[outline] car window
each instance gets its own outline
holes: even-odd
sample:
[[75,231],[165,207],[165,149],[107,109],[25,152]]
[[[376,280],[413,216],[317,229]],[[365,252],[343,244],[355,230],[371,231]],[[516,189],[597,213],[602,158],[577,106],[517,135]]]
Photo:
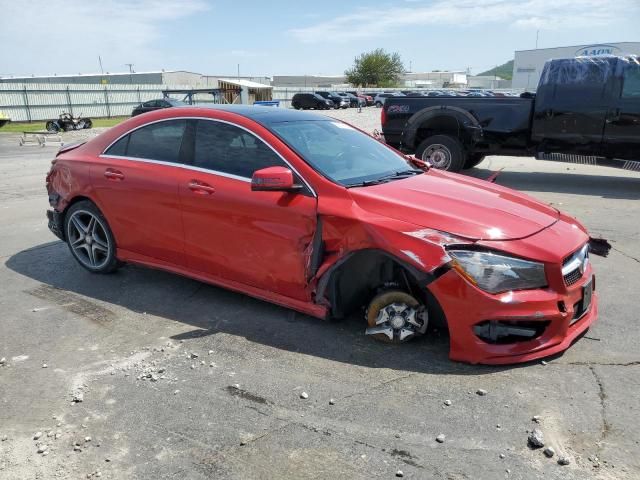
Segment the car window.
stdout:
[[126,135],[120,139],[105,151],[106,156],[107,155],[122,156],[126,156],[126,152],[130,136]]
[[261,140],[241,128],[221,122],[198,120],[196,128],[194,155],[194,166],[200,167],[241,177],[250,178],[256,170],[272,166],[283,166],[288,167],[282,159]]
[[[157,160],[176,163],[179,163],[179,156],[184,132],[186,125],[186,120],[167,120],[142,127],[130,133],[125,155],[130,157]],[[107,153],[112,153],[110,148]],[[116,147],[116,143],[112,148]]]
[[406,159],[380,142],[341,122],[327,121],[293,121],[273,124],[271,128],[312,167],[327,177],[340,184],[347,186],[370,180],[374,180],[384,176],[413,169]]
[[156,101],[154,100],[150,101],[148,101],[143,103],[142,106],[148,108],[157,106],[156,105]]
[[640,61],[638,60],[628,62],[624,71],[624,80],[622,94],[622,98],[640,98]]

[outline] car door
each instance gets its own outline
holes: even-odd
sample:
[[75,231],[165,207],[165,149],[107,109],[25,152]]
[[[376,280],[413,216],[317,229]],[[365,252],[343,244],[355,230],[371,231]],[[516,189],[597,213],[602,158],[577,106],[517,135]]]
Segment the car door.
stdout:
[[91,175],[97,201],[108,221],[115,236],[118,248],[135,254],[143,260],[184,266],[184,241],[178,187],[178,173],[181,169],[182,143],[187,122],[183,119],[170,119],[142,126],[122,137],[105,151],[100,157],[100,162],[92,167]]
[[634,57],[627,59],[620,59],[617,76],[621,81],[621,85],[617,90],[612,106],[606,121],[603,144],[604,156],[630,160],[640,160],[640,62]]
[[214,277],[219,277],[302,300],[310,300],[306,289],[310,247],[316,226],[316,199],[310,190],[297,193],[258,191],[251,191],[250,178],[255,170],[272,166],[288,166],[279,154],[251,132],[234,124],[208,119],[199,119],[195,126],[192,170],[184,170],[180,178],[180,195],[182,200],[186,258],[189,268]]

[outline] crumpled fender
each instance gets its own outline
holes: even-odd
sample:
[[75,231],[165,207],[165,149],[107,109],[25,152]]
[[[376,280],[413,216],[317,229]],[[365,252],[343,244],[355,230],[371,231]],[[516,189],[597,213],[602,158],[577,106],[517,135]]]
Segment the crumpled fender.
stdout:
[[462,108],[453,106],[437,105],[439,106],[428,107],[417,112],[408,119],[402,133],[401,141],[401,145],[416,148],[415,139],[418,129],[426,122],[437,117],[444,116],[456,119],[460,129],[469,132],[473,142],[479,141],[483,136],[483,130],[478,120],[468,111]]

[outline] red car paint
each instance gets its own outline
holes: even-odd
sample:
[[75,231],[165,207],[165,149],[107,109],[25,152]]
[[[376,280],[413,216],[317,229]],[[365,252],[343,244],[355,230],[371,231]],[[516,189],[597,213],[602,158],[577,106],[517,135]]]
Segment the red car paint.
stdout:
[[[82,145],[59,154],[47,178],[48,193],[60,196],[54,210],[62,213],[78,196],[92,200],[104,214],[114,235],[120,260],[163,269],[222,286],[321,318],[329,316],[331,306],[326,291],[329,274],[354,252],[376,249],[434,279],[423,287],[433,295],[444,312],[450,333],[450,358],[473,363],[511,363],[527,361],[563,350],[596,319],[598,300],[594,291],[591,308],[580,320],[569,326],[574,304],[579,301],[583,286],[592,275],[590,264],[579,282],[566,288],[561,272],[563,260],[590,240],[583,226],[551,207],[521,193],[488,182],[435,170],[402,180],[365,187],[344,188],[317,172],[265,126],[238,111],[191,107],[159,110],[130,119]],[[137,127],[149,123],[171,118],[209,118],[230,122],[255,134],[274,149],[299,173],[316,195],[269,191],[253,192],[248,182],[182,166],[143,162],[102,155],[117,138]],[[478,289],[452,268],[445,247],[451,244],[474,245],[544,263],[549,287],[493,295]],[[551,322],[544,334],[534,340],[509,344],[491,344],[479,339],[472,329],[480,321],[534,319],[543,317]],[[313,269],[314,237],[320,232],[323,248],[318,268]],[[564,302],[567,310],[561,311],[559,302]]]

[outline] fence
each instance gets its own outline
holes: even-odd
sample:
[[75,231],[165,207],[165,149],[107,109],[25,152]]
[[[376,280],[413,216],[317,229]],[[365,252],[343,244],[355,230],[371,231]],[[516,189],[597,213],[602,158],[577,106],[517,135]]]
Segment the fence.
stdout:
[[[185,86],[145,85],[70,85],[1,83],[0,88],[0,110],[13,121],[32,121],[56,118],[64,111],[72,114],[95,118],[103,117],[130,116],[133,108],[143,102],[155,99],[162,98],[162,91],[166,89],[188,89],[193,87]],[[207,98],[198,99],[197,104],[210,103],[215,103],[210,94]]]

